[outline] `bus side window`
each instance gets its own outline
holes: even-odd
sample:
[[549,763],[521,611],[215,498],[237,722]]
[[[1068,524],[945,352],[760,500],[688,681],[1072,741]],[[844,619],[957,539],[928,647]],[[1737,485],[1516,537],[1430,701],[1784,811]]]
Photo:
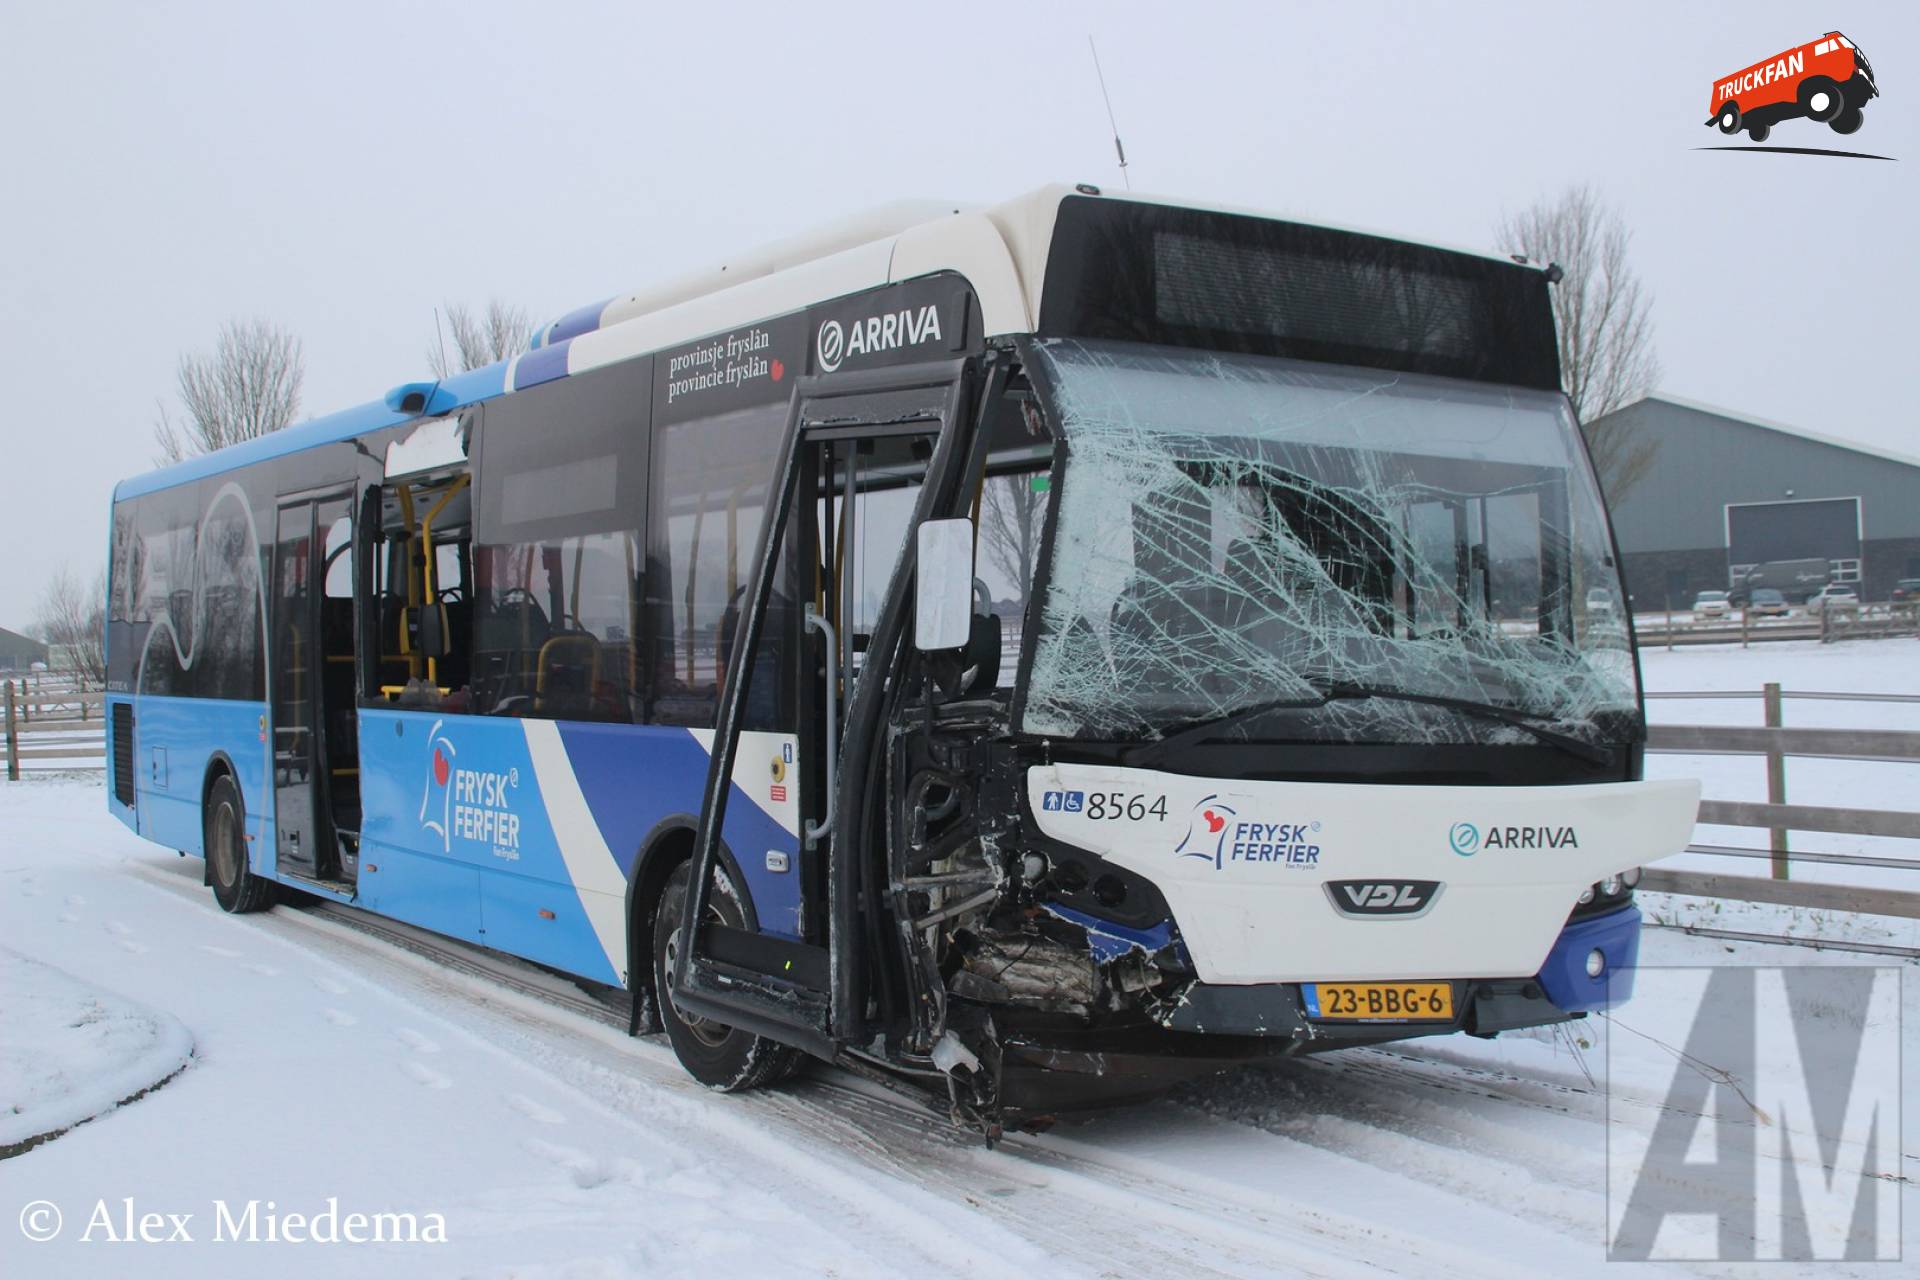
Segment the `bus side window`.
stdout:
[[[648,673],[651,678],[651,720],[656,723],[703,727],[713,725],[719,687],[728,667],[744,661],[732,644],[770,489],[785,407],[774,404],[656,428],[647,571]],[[783,573],[769,612],[755,669],[765,673],[751,685],[745,728],[770,728],[787,699],[784,664],[778,661],[794,611],[785,596]]]

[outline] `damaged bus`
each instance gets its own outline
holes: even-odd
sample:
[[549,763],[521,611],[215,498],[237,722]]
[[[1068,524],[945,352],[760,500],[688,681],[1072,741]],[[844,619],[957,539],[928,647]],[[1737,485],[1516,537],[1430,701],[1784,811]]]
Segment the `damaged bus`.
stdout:
[[507,361],[122,483],[113,508],[109,638],[110,808],[146,837],[199,856],[221,907],[260,910],[287,888],[367,909],[631,994],[635,1032],[664,1031],[691,1074],[722,1090],[767,1084],[816,1059],[923,1085],[959,1120],[984,1129],[1150,1093],[1184,1077],[1252,1060],[1455,1032],[1484,1036],[1578,1018],[1628,995],[1637,944],[1636,868],[1687,844],[1698,796],[1694,783],[1642,781],[1645,718],[1626,620],[1588,599],[1625,599],[1606,513],[1560,380],[1546,272],[1508,259],[1084,188],[1050,188],[989,209],[896,208],[561,317]]

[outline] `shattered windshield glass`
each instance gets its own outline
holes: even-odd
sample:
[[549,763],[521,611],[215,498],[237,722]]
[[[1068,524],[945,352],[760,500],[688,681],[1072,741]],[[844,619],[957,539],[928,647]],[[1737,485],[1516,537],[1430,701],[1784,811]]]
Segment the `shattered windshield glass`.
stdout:
[[1514,723],[1392,694],[1482,703],[1591,743],[1621,740],[1620,716],[1637,717],[1635,671],[1602,506],[1561,395],[1264,358],[1054,340],[1033,348],[1068,449],[1021,727],[1030,734],[1144,740],[1264,707],[1297,719],[1286,735],[1383,742],[1533,741]]

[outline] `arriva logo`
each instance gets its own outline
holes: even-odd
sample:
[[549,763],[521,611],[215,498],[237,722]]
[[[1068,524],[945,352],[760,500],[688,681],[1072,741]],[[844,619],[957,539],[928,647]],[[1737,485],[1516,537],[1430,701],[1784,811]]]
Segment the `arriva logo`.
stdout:
[[457,749],[443,731],[444,720],[435,722],[428,734],[430,753],[427,776],[419,817],[422,827],[440,836],[444,851],[451,852],[453,837],[489,846],[494,856],[509,860],[519,860],[520,819],[511,806],[520,781],[518,767],[503,771],[467,769],[456,766]]
[[1576,829],[1569,825],[1489,826],[1483,834],[1473,823],[1461,822],[1453,825],[1449,833],[1449,841],[1453,851],[1462,856],[1470,856],[1483,849],[1545,849],[1580,848]]
[[845,359],[940,340],[942,336],[938,307],[928,303],[916,311],[909,309],[856,320],[845,330],[839,320],[826,320],[819,328],[816,339],[816,352],[820,369],[829,373],[838,369]]

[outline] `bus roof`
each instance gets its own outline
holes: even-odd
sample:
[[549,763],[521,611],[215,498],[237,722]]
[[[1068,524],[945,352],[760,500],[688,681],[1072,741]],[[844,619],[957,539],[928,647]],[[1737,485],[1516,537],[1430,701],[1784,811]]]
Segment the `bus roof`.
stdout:
[[[756,249],[688,275],[569,312],[538,330],[526,352],[443,381],[434,397],[436,407],[470,404],[558,377],[596,368],[887,284],[949,270],[966,277],[978,300],[987,337],[1031,332],[1036,328],[1048,254],[1061,201],[1073,195],[1100,196],[1096,187],[1054,184],[984,208],[927,200],[889,205]],[[115,501],[174,487],[240,467],[390,427],[417,417],[377,400],[122,481],[115,489]],[[1266,218],[1267,212],[1129,192],[1104,198]],[[1506,255],[1387,236],[1383,237],[1512,264]],[[1381,233],[1316,221],[1330,229],[1374,235]]]

